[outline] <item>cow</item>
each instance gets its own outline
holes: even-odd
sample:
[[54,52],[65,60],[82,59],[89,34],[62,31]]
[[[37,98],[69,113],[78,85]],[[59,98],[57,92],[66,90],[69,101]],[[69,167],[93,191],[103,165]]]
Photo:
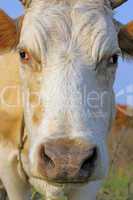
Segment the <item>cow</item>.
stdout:
[[1,64],[0,83],[1,90],[0,125],[0,178],[8,194],[9,200],[29,200],[30,185],[34,186],[36,190],[45,195],[45,200],[60,200],[64,199],[73,200],[96,200],[96,195],[100,187],[102,181],[108,173],[109,165],[107,139],[115,111],[115,105],[113,87],[118,61],[118,57],[124,53],[133,56],[133,21],[126,25],[122,25],[114,20],[113,10],[125,2],[121,0],[31,0],[20,0],[25,9],[24,15],[14,20],[7,15],[3,10],[0,10],[0,51],[1,55],[0,60]]

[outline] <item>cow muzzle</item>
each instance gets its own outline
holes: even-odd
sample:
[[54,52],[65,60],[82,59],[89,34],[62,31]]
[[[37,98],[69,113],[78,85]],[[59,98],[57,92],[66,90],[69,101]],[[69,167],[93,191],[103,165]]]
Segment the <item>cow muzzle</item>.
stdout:
[[43,144],[40,145],[38,151],[38,171],[41,176],[42,177],[46,180],[50,182],[62,184],[69,183],[85,183],[89,181],[89,179],[92,175],[93,171],[94,171],[97,159],[97,147],[94,145],[90,144],[82,139],[66,139],[60,138],[62,139],[56,139],[49,140]]

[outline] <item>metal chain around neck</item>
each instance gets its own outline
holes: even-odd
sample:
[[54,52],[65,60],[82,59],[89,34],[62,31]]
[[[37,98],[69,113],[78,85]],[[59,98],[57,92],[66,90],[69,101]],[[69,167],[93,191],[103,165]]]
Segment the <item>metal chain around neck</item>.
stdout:
[[20,164],[21,170],[23,174],[24,178],[26,182],[29,182],[29,178],[24,168],[22,160],[22,152],[24,149],[25,144],[28,138],[27,135],[23,134],[25,133],[25,123],[24,116],[23,114],[21,129],[20,134],[20,138],[18,148],[18,159]]

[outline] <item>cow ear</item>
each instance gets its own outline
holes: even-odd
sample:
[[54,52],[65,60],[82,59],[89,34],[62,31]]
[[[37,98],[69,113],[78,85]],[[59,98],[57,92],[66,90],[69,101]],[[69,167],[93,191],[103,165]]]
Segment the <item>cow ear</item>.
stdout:
[[0,10],[0,53],[4,53],[13,49],[16,47],[19,40],[19,33],[18,33],[16,20],[14,20],[7,15],[3,10]]
[[123,53],[127,54],[128,55],[133,57],[133,21],[131,21],[131,22],[125,25],[121,26],[120,30],[118,35],[119,45]]

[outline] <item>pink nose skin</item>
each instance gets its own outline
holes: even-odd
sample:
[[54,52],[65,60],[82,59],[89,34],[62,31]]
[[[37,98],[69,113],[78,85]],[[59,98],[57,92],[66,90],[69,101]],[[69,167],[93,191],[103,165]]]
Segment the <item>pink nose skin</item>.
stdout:
[[97,149],[95,145],[92,145],[82,139],[67,139],[59,138],[61,139],[54,140],[50,140],[43,144],[39,147],[38,160],[38,171],[39,173],[45,180],[58,183],[83,183],[88,181],[92,174],[94,170],[97,158]]

